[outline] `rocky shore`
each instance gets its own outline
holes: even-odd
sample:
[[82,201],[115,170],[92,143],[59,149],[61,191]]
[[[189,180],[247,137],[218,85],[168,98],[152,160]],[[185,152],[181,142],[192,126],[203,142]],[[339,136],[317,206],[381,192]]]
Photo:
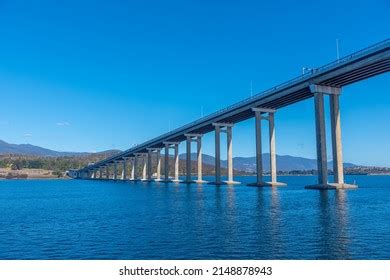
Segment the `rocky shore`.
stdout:
[[38,169],[29,169],[13,170],[9,168],[0,168],[0,179],[55,179],[62,178],[63,176],[57,173],[50,170]]

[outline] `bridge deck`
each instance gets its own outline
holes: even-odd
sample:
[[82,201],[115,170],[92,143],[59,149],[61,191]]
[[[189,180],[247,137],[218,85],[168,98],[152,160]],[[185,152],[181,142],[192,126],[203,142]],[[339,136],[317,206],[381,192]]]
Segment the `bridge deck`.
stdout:
[[86,167],[80,170],[86,170],[98,167],[137,153],[142,152],[147,152],[146,148],[162,148],[165,141],[183,141],[187,138],[183,134],[190,133],[207,133],[215,130],[211,123],[222,122],[237,123],[248,119],[254,117],[251,107],[260,107],[278,109],[309,98],[313,96],[309,89],[309,84],[317,84],[329,86],[341,87],[390,71],[390,40],[388,39],[379,43],[321,67],[294,79],[230,106],[205,117],[176,129],[102,161]]

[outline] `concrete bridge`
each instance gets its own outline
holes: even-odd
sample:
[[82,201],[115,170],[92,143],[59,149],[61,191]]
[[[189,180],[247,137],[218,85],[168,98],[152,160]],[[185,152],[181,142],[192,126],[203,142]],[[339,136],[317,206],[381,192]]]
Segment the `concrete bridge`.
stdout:
[[[275,113],[281,108],[309,98],[313,98],[315,115],[316,139],[318,174],[318,184],[306,187],[320,189],[353,188],[357,186],[344,183],[339,97],[342,91],[342,87],[390,71],[390,39],[381,42],[309,72],[301,76],[291,80],[202,118],[101,161],[82,168],[75,173],[77,178],[86,179],[141,180],[148,181],[179,182],[179,145],[182,141],[186,141],[186,177],[183,183],[204,183],[202,176],[202,138],[205,133],[215,132],[215,181],[209,184],[236,184],[233,177],[233,163],[232,159],[233,131],[234,125],[251,117],[255,120],[257,180],[249,185],[260,186],[278,186],[285,185],[277,180],[277,176],[275,136]],[[330,111],[334,182],[328,182],[327,158],[324,105],[324,99],[327,95],[330,100]],[[269,123],[270,165],[271,181],[266,183],[263,179],[262,144],[262,129],[261,124],[263,120]],[[221,133],[227,133],[227,181],[221,181],[221,160],[220,137]],[[197,161],[198,169],[197,180],[193,181],[191,174],[191,142],[197,142]],[[169,174],[169,155],[172,148],[174,152],[174,175],[172,180]],[[161,150],[164,150],[164,176],[161,178]],[[136,172],[138,164],[142,164],[142,178]],[[122,165],[122,174],[118,175],[118,164]],[[131,164],[131,174],[127,174],[127,164]],[[153,165],[152,157],[157,164]]]

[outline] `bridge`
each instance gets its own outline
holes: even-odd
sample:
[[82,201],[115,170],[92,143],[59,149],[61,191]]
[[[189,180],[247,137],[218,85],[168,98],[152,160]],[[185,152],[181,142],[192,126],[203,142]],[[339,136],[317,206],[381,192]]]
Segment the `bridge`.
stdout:
[[[202,138],[205,133],[215,132],[215,181],[208,184],[237,184],[233,177],[233,157],[232,153],[233,137],[232,132],[235,124],[251,118],[255,119],[256,163],[256,181],[249,185],[258,186],[280,186],[285,185],[277,180],[275,133],[275,113],[279,109],[312,97],[314,101],[318,178],[318,183],[305,188],[324,189],[353,188],[358,186],[345,183],[344,179],[339,97],[343,87],[386,72],[390,71],[390,38],[366,48],[333,62],[310,71],[298,77],[241,101],[228,107],[164,134],[96,163],[91,164],[73,172],[75,177],[81,179],[109,179],[113,180],[179,182],[179,144],[186,140],[186,174],[184,183],[206,183],[202,177]],[[326,136],[325,125],[324,102],[325,96],[329,96],[334,180],[329,183],[328,178]],[[270,182],[265,182],[263,176],[262,147],[262,120],[269,123]],[[227,181],[221,181],[221,133],[227,133]],[[191,166],[191,142],[197,142],[197,179],[192,181]],[[169,176],[170,149],[174,149],[174,177]],[[164,149],[164,173],[162,178],[161,169],[161,153]],[[142,176],[138,176],[137,167],[141,162]],[[122,165],[122,174],[118,174],[118,164]],[[131,167],[131,174],[127,174],[128,163]],[[155,166],[153,166],[153,156],[155,160]]]

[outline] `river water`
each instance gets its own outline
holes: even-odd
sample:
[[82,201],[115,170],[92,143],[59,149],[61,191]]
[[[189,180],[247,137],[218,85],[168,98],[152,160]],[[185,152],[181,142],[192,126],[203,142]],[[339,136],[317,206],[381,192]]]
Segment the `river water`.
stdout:
[[[270,188],[249,187],[244,185],[225,186],[145,183],[81,180],[0,180],[0,259],[201,259],[390,259],[390,176],[346,176],[349,183],[355,181],[360,186],[358,190],[336,191],[305,190],[303,186],[316,183],[316,178],[309,176],[285,176],[278,179],[287,183],[288,187]],[[235,177],[238,181],[253,182],[255,178],[245,177]]]

